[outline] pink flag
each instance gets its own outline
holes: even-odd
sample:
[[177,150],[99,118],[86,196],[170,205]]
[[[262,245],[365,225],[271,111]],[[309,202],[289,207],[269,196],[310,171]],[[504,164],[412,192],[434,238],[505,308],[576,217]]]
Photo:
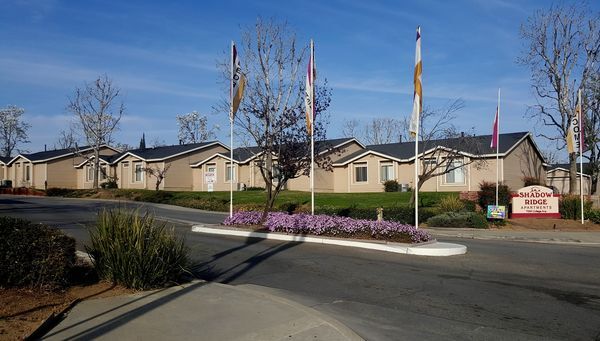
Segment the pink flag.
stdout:
[[498,125],[499,115],[498,109],[497,109],[493,125],[493,132],[490,147],[493,148],[498,148]]

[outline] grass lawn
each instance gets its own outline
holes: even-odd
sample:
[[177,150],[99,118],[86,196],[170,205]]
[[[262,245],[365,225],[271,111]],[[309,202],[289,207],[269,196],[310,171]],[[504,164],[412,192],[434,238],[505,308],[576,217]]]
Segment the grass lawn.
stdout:
[[[195,192],[185,191],[175,192],[144,190],[115,189],[113,190],[101,190],[97,192],[93,190],[69,190],[58,195],[73,197],[119,198],[141,201],[156,202],[193,207],[210,206],[206,208],[224,211],[228,210],[230,193],[226,191],[220,192]],[[354,207],[361,208],[394,207],[408,205],[411,196],[410,192],[380,192],[376,193],[315,193],[315,207],[340,208]],[[242,191],[233,193],[234,206],[259,206],[265,204],[266,196],[265,191]],[[299,206],[310,206],[310,192],[292,191],[282,191],[276,200],[275,207],[288,203],[293,203]],[[420,192],[419,197],[420,205],[426,207],[436,205],[440,198],[450,195],[459,196],[457,192]]]
[[[342,208],[354,206],[361,208],[392,207],[409,204],[411,192],[396,192],[390,193],[383,192],[379,193],[315,193],[315,207],[331,207]],[[285,203],[297,203],[301,205],[310,205],[310,193],[297,191],[282,191],[279,195],[276,202],[276,206]],[[246,191],[242,192],[234,192],[233,197],[234,204],[255,204],[259,205],[264,203],[266,199],[266,194],[261,191]],[[175,198],[187,198],[192,199],[215,198],[229,201],[230,192],[173,192]],[[431,206],[437,203],[441,197],[449,195],[458,195],[458,193],[440,192],[436,193],[419,193],[420,201],[423,206]]]

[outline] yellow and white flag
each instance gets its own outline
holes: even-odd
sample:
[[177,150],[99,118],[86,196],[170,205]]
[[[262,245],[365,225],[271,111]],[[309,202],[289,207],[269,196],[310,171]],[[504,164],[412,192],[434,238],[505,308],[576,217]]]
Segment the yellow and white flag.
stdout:
[[582,154],[583,151],[585,151],[584,134],[584,120],[581,102],[581,95],[579,92],[578,101],[575,109],[575,113],[570,119],[566,139],[568,153],[577,153]]
[[314,44],[311,39],[310,46],[310,53],[306,77],[305,94],[306,120],[306,124],[309,135],[313,135],[313,123],[315,116],[315,107],[314,103],[315,97],[315,85],[316,71],[314,55]]
[[231,82],[230,93],[231,105],[230,120],[233,121],[236,113],[242,100],[244,90],[246,81],[241,69],[240,64],[240,60],[234,43],[232,43],[231,60]]
[[415,63],[414,78],[414,88],[413,109],[411,117],[409,130],[412,137],[416,137],[419,129],[419,125],[420,115],[422,111],[422,85],[421,81],[422,75],[421,47],[421,40],[420,27],[417,28],[416,43]]

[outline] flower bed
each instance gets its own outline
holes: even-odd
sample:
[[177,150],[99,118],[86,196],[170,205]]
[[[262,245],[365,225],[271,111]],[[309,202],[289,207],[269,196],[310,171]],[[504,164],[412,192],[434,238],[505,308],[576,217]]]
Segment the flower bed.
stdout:
[[[425,242],[431,240],[431,236],[427,232],[417,229],[413,226],[389,221],[379,221],[356,219],[346,217],[323,215],[297,214],[292,215],[281,212],[270,212],[263,226],[270,232],[282,232],[290,234],[305,234],[338,237],[345,237],[384,240],[395,242],[414,243]],[[259,225],[262,212],[254,211],[240,211],[225,219],[223,225],[246,226],[254,226]]]

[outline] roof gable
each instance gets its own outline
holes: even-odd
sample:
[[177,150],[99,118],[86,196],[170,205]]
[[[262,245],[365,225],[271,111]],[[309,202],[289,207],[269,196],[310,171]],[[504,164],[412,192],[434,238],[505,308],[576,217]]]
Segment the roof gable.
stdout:
[[117,162],[129,155],[140,159],[144,161],[161,161],[203,149],[213,146],[221,146],[226,148],[224,145],[217,141],[206,142],[180,145],[174,145],[140,149],[129,150],[112,159],[112,163]]

